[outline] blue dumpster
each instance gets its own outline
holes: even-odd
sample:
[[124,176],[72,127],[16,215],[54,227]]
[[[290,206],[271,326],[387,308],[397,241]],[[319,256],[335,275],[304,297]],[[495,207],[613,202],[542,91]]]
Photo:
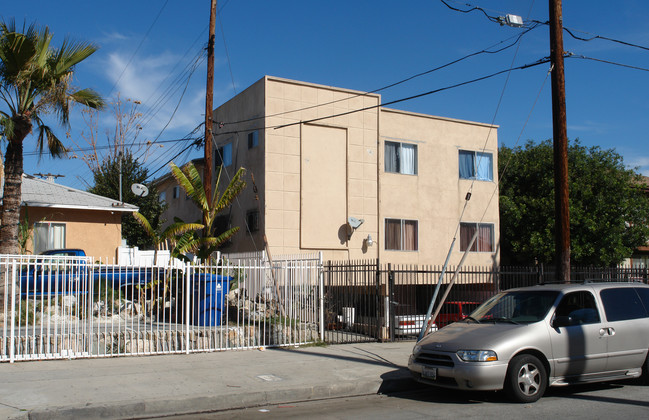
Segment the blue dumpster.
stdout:
[[193,277],[193,285],[192,304],[193,308],[192,325],[201,326],[217,326],[221,324],[222,314],[225,296],[229,291],[229,287],[232,277],[206,273],[196,273]]

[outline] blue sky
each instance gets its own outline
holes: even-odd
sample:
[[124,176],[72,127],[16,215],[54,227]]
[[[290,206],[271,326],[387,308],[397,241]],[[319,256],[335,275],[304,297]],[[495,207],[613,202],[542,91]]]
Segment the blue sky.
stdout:
[[[502,26],[489,20],[480,12],[462,13],[451,10],[438,0],[389,1],[261,1],[219,0],[219,17],[217,21],[214,108],[266,75],[276,76],[369,92],[488,48],[499,49],[511,43],[525,30]],[[112,102],[118,92],[122,98],[140,102],[136,110],[144,115],[136,142],[157,141],[144,163],[151,173],[160,169],[166,161],[187,146],[187,142],[169,141],[183,138],[204,120],[204,107],[206,64],[201,52],[206,43],[210,0],[162,1],[150,2],[114,0],[110,2],[54,0],[3,1],[0,17],[48,25],[55,36],[53,45],[60,45],[65,37],[96,43],[101,49],[77,67],[75,85],[94,88]],[[647,98],[649,72],[581,58],[567,58],[566,79],[568,138],[579,138],[582,144],[616,150],[628,165],[649,176],[649,102]],[[499,125],[499,143],[509,146],[552,138],[551,94],[547,63],[391,106],[411,111]],[[497,54],[479,54],[448,67],[380,92],[384,103],[457,84],[536,61],[549,55],[548,26],[541,25],[522,36],[520,43]],[[649,2],[638,0],[611,2],[584,0],[563,0],[564,25],[580,37],[589,38],[597,35],[649,47]],[[564,48],[572,54],[649,69],[649,50],[600,39],[583,42],[564,33]],[[61,161],[35,155],[35,138],[28,138],[25,148],[25,172],[63,174],[57,182],[84,190],[92,184],[91,172],[79,157]],[[491,17],[511,13],[542,22],[548,21],[547,0],[518,0],[458,2],[448,0],[453,7],[468,9],[467,3],[483,8]],[[68,147],[87,147],[81,131],[87,136],[89,130],[78,108],[73,111]],[[101,141],[115,125],[110,110],[100,115],[98,135]],[[203,155],[196,148],[177,157],[176,164]],[[66,129],[57,127],[57,133],[65,138]]]

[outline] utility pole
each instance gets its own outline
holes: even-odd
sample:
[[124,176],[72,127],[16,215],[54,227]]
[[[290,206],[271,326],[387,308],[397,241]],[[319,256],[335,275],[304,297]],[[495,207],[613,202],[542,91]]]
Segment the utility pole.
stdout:
[[555,256],[557,268],[556,273],[556,279],[567,284],[570,280],[570,226],[569,203],[568,166],[567,152],[568,146],[566,116],[565,87],[563,37],[562,10],[562,0],[549,0],[550,43],[552,70],[551,76],[552,96],[554,163],[555,211]]
[[203,181],[206,195],[208,202],[211,202],[212,196],[212,174],[213,158],[212,145],[213,137],[212,133],[213,129],[212,123],[213,101],[214,69],[214,59],[215,27],[217,0],[211,0],[211,8],[209,30],[209,38],[207,48],[207,77],[206,96],[205,119],[204,172]]

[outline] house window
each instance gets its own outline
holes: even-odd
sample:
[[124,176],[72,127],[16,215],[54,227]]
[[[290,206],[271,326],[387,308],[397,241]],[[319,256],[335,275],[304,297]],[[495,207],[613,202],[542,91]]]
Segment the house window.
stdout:
[[385,219],[385,250],[418,251],[418,221],[414,220],[392,219]]
[[258,146],[258,131],[254,131],[248,134],[248,149],[250,149],[254,148]]
[[249,210],[246,214],[246,221],[247,227],[250,232],[255,232],[259,230],[259,211],[255,209],[256,210]]
[[460,251],[466,251],[471,240],[477,229],[478,231],[478,235],[470,251],[471,252],[494,252],[494,224],[466,223],[461,223],[460,228]]
[[166,204],[166,192],[164,191],[159,193],[159,202],[164,204],[165,202]]
[[[230,217],[229,215],[220,215],[222,216],[217,216],[214,222],[214,236],[217,237],[224,233],[232,227]],[[232,239],[230,238],[219,246],[224,247],[232,244]]]
[[38,222],[34,224],[34,254],[38,254],[51,249],[61,249],[66,247],[66,225],[62,223]]
[[176,199],[180,197],[180,186],[174,186],[173,189],[173,198]]
[[477,152],[473,151],[459,150],[459,175],[461,179],[472,179],[484,181],[493,181],[493,157],[492,153]]
[[386,172],[416,175],[417,173],[417,146],[412,144],[385,141],[385,170]]
[[227,167],[232,165],[232,143],[227,143],[222,146],[218,148],[215,157],[215,167],[222,166]]

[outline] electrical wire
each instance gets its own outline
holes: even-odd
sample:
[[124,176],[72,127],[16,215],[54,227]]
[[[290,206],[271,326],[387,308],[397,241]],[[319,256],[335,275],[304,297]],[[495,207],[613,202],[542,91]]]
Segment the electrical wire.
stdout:
[[142,39],[136,49],[131,56],[128,62],[116,80],[113,86],[109,92],[109,97],[114,90],[128,68],[132,62],[135,56],[141,47],[153,28],[167,5],[169,0],[166,0],[164,4],[163,4],[155,18]]
[[[371,94],[381,92],[388,89],[402,84],[425,75],[438,71],[477,55],[484,54],[496,54],[506,50],[518,44],[524,35],[540,25],[534,25],[518,35],[512,36],[489,46],[483,49],[469,54],[436,67],[407,77],[398,81],[370,91],[356,94],[349,97],[336,100],[325,103],[277,113],[266,116],[257,117],[241,120],[229,122],[219,122],[222,126],[239,124],[298,112],[312,109],[333,104],[340,102],[350,100],[362,96],[367,96]],[[501,48],[494,50],[491,49],[512,39],[515,38],[515,41]]]
[[[546,57],[535,62],[491,73],[491,74],[448,86],[432,90],[418,94],[380,104],[340,113],[322,117],[314,118],[309,120],[279,125],[278,126],[268,127],[276,129],[289,127],[295,125],[311,123],[327,119],[343,116],[376,108],[383,107],[419,98],[444,91],[485,80],[511,71],[525,69],[537,66],[549,62],[550,58]],[[226,133],[218,133],[221,134],[228,134]]]
[[625,64],[608,60],[594,58],[583,55],[569,53],[564,56],[567,58],[575,58],[594,61],[613,65],[631,69],[649,72],[649,68],[647,68]]

